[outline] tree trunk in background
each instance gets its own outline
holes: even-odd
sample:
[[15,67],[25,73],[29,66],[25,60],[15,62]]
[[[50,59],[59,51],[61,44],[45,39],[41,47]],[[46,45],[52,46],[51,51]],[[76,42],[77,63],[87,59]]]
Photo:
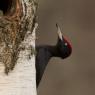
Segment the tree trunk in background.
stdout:
[[37,1],[35,0],[0,0],[0,95],[36,95],[36,84],[35,77],[36,79],[35,63],[35,32],[37,28],[37,24],[35,21],[35,17],[37,6]]

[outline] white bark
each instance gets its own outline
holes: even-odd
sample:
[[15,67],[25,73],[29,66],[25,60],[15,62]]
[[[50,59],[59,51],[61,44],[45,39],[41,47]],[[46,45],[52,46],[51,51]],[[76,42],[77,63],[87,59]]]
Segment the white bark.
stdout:
[[25,49],[24,51],[20,51],[19,58],[15,67],[13,71],[10,72],[8,76],[4,73],[4,65],[2,64],[0,64],[0,95],[36,95],[36,88],[35,73],[35,55],[31,56],[30,60],[28,57],[29,53],[30,55],[30,50],[27,48],[31,45],[35,47],[35,30],[37,26],[36,24],[36,26],[31,36],[30,34],[27,38],[26,36],[25,38],[21,45],[25,45]]
[[[10,70],[7,76],[4,72],[5,68],[5,66],[2,61],[3,60],[5,59],[0,59],[0,95],[37,95],[36,88],[36,78],[35,80],[36,76],[35,63],[35,53],[33,54],[31,54],[31,48],[34,48],[35,50],[35,32],[37,28],[38,24],[34,22],[33,23],[33,18],[34,20],[36,10],[35,7],[33,8],[34,5],[32,5],[35,0],[34,1],[32,0],[19,0],[22,5],[22,6],[21,10],[22,8],[23,17],[21,19],[21,26],[23,23],[23,26],[21,28],[21,33],[25,32],[24,40],[20,43],[18,47],[20,48],[24,48],[25,49],[21,49],[19,52],[18,58],[15,65],[13,70],[11,72]],[[5,43],[4,41],[4,45],[2,41],[2,45],[0,51],[2,53],[1,56],[3,55],[3,49],[5,49]],[[27,20],[29,22],[26,28],[26,25],[25,20]],[[26,32],[23,31],[25,27],[26,31]],[[34,24],[36,25],[33,27],[31,26]],[[26,9],[24,5],[24,4],[26,4]],[[0,31],[2,35],[4,33]],[[31,32],[32,29],[33,28],[33,32],[32,30]],[[33,12],[34,10],[34,14]],[[2,56],[1,58],[3,58]],[[26,12],[28,13],[25,13]]]

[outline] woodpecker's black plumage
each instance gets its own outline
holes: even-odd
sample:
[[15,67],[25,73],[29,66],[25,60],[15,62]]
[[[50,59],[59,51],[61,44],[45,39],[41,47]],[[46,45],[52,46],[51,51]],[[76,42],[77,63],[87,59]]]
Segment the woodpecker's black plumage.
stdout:
[[55,46],[47,45],[40,46],[36,46],[37,55],[36,56],[36,80],[37,88],[39,84],[43,75],[45,69],[47,65],[49,60],[53,57],[59,57],[63,59],[69,56],[70,56],[70,55],[72,51],[72,49],[70,43],[64,38],[58,25],[56,24],[58,31],[57,30],[58,36],[58,40],[56,45]]

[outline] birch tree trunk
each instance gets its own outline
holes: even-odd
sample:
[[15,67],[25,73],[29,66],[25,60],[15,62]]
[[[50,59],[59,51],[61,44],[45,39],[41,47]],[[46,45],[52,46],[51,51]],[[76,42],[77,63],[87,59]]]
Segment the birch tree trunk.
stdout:
[[35,32],[37,28],[37,24],[35,21],[35,17],[37,6],[37,1],[35,0],[0,0],[0,95],[36,95],[36,84],[35,77],[36,79],[35,63]]

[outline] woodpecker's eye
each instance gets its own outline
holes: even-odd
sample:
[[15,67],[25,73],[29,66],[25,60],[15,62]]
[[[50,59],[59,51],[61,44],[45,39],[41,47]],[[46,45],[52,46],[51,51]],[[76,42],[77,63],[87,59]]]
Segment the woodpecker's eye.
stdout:
[[65,43],[65,46],[69,45],[67,44],[69,43]]

